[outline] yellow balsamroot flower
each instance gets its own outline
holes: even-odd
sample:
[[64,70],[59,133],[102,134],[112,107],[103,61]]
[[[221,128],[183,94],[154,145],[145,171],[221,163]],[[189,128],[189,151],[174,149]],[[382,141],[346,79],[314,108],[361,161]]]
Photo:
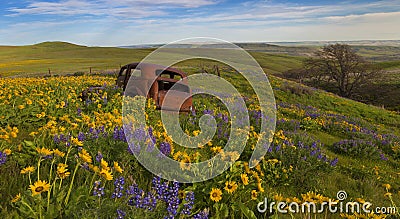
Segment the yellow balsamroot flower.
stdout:
[[34,184],[29,186],[29,187],[32,192],[32,196],[34,196],[40,194],[49,190],[50,188],[50,184],[49,184],[45,181],[44,181],[39,180],[34,183]]
[[64,179],[70,175],[70,171],[69,173],[67,168],[68,166],[68,165],[61,163],[59,163],[57,167],[57,175],[62,179]]
[[173,156],[173,159],[177,161],[179,161],[183,160],[184,156],[185,153],[186,155],[186,152],[177,151]]
[[249,180],[247,174],[241,174],[241,178],[242,182],[244,185],[248,185],[249,184]]
[[363,198],[356,198],[355,200],[360,203],[363,204],[366,202]]
[[183,170],[190,170],[191,166],[191,160],[190,156],[186,155],[180,162],[180,168]]
[[261,184],[261,181],[259,181],[257,185],[259,192],[263,193],[265,191]]
[[4,149],[3,152],[4,153],[7,155],[10,155],[12,153],[11,149]]
[[230,194],[231,194],[236,191],[237,187],[238,187],[237,183],[233,181],[234,182],[230,181],[227,181],[225,184],[225,188],[224,186],[225,191],[226,191]]
[[20,200],[21,198],[21,193],[19,193],[10,201],[13,203],[14,203]]
[[16,138],[17,137],[17,133],[13,131],[11,133],[10,131],[10,135],[12,138]]
[[53,152],[56,156],[63,157],[65,156],[65,153],[60,151],[61,150],[55,149],[54,148]]
[[258,192],[256,190],[252,190],[251,193],[251,198],[252,200],[256,200],[258,195]]
[[391,189],[391,185],[389,184],[383,184],[382,186],[386,188],[386,190],[390,190]]
[[117,162],[112,163],[114,164],[114,168],[117,172],[122,173],[123,171],[123,169],[119,166],[118,162]]
[[385,197],[389,197],[389,199],[392,195],[392,193],[388,192],[384,194]]
[[101,164],[101,168],[107,171],[110,171],[110,167],[109,167],[107,162],[102,158],[100,164]]
[[275,159],[270,159],[266,161],[270,163],[272,164],[275,164],[279,162],[279,160]]
[[111,173],[107,170],[106,169],[102,169],[99,173],[104,179],[109,181],[113,179],[113,177]]
[[283,201],[284,199],[284,197],[280,194],[275,194],[273,197],[275,201],[280,202],[278,201]]
[[35,168],[36,167],[31,166],[29,166],[24,168],[19,172],[22,174],[30,173],[34,172]]
[[19,105],[18,108],[19,109],[21,110],[25,108],[25,106],[23,105]]
[[90,154],[84,149],[83,148],[79,154],[78,152],[79,157],[84,161],[82,162],[91,163],[92,163],[92,158]]
[[223,149],[219,146],[215,146],[211,148],[211,151],[214,153],[220,153],[222,150]]
[[225,152],[221,153],[221,157],[223,161],[233,162],[237,160],[238,158],[239,160],[240,154],[236,151],[228,151],[230,152]]
[[96,173],[98,173],[100,171],[99,167],[91,164],[88,165],[91,170]]
[[300,204],[301,204],[301,200],[296,197],[294,197],[293,196],[292,201],[297,203]]
[[42,147],[43,148],[38,148],[37,146],[36,151],[37,151],[39,155],[44,156],[48,156],[52,155],[53,152],[49,149]]
[[79,146],[83,146],[83,142],[79,141],[79,139],[74,137],[71,137],[71,141],[74,145]]
[[222,191],[220,189],[216,188],[212,188],[211,192],[210,193],[210,199],[215,202],[219,202],[222,198]]
[[248,162],[244,162],[244,164],[245,172],[248,173],[250,172],[249,166]]
[[199,130],[195,130],[194,132],[193,130],[193,135],[196,136],[198,136],[199,135],[201,131]]

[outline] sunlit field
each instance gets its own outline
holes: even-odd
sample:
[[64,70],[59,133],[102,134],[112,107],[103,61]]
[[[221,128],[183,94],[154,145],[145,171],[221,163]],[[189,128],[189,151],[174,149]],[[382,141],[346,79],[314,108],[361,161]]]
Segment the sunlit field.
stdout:
[[[270,78],[276,98],[278,111],[276,129],[272,144],[263,160],[254,168],[250,169],[248,161],[260,132],[260,115],[258,101],[252,93],[246,91],[246,83],[241,76],[232,72],[222,72],[222,76],[235,85],[244,95],[249,113],[251,125],[246,148],[242,154],[223,151],[229,137],[231,120],[227,111],[219,100],[199,95],[194,97],[194,112],[179,115],[180,119],[187,122],[183,129],[188,135],[195,136],[201,133],[198,124],[199,118],[205,114],[213,115],[217,123],[217,132],[211,141],[197,149],[189,150],[177,145],[165,131],[160,120],[160,111],[156,110],[153,102],[149,99],[145,111],[149,122],[143,130],[150,132],[150,138],[142,138],[140,133],[135,133],[138,140],[148,147],[157,147],[166,156],[182,163],[182,172],[193,163],[205,160],[219,153],[235,162],[227,171],[217,177],[202,183],[184,184],[166,181],[150,173],[138,163],[126,141],[122,121],[122,89],[115,87],[115,78],[111,76],[79,76],[38,78],[0,79],[0,190],[1,198],[0,202],[2,218],[292,218],[399,218],[400,214],[394,211],[382,215],[378,212],[362,213],[345,212],[339,213],[319,212],[281,213],[275,208],[262,213],[257,210],[257,205],[260,201],[294,203],[316,202],[321,209],[321,203],[336,200],[339,190],[347,193],[346,202],[372,203],[373,207],[386,207],[390,210],[400,204],[400,114],[340,98],[332,94],[272,77]],[[91,85],[101,85],[105,89],[93,95],[91,99],[83,101],[79,97],[82,90]]]

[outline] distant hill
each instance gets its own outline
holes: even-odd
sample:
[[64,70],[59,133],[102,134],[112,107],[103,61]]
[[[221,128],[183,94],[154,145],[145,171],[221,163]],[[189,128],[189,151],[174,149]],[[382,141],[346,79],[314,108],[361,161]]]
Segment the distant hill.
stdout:
[[48,42],[43,42],[36,44],[32,45],[28,45],[29,48],[29,46],[34,47],[53,48],[59,49],[62,48],[83,48],[88,46],[79,45],[67,42],[57,41],[46,41]]

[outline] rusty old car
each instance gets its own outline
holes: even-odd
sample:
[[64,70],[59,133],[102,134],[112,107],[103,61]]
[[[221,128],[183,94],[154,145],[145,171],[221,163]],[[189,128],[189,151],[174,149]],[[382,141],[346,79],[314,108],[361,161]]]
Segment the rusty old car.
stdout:
[[[175,68],[159,65],[147,63],[131,63],[121,67],[116,81],[116,85],[121,88],[122,88],[126,96],[130,96],[132,97],[138,95],[153,99],[155,102],[157,109],[172,111],[188,112],[192,110],[192,95],[190,87],[189,87],[187,75],[183,72]],[[99,86],[95,87],[91,87],[82,92],[82,99],[85,99],[92,92],[102,88]]]

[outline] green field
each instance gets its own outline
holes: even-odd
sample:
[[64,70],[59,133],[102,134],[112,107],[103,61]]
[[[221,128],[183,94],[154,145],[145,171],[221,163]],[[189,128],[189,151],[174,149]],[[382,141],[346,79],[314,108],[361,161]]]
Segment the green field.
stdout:
[[[277,123],[271,149],[256,168],[249,170],[247,166],[260,130],[259,117],[259,104],[250,85],[242,76],[229,67],[220,64],[221,76],[233,85],[243,97],[250,112],[249,116],[251,126],[246,147],[232,167],[220,175],[205,182],[182,184],[178,188],[170,182],[167,188],[154,186],[157,182],[154,175],[145,169],[132,154],[136,152],[128,146],[122,124],[122,90],[115,88],[115,75],[54,76],[79,72],[88,72],[91,66],[93,73],[99,73],[118,70],[119,65],[138,61],[149,53],[152,49],[134,49],[85,47],[62,43],[44,43],[32,46],[0,48],[0,71],[3,76],[21,76],[0,78],[0,192],[0,217],[5,218],[116,218],[120,211],[126,212],[128,218],[162,218],[171,214],[172,203],[178,198],[176,218],[190,218],[203,212],[208,212],[210,218],[384,218],[393,219],[400,218],[400,162],[400,113],[342,98],[331,93],[279,78],[273,74],[301,66],[302,56],[250,51],[267,73],[275,96],[277,108]],[[137,111],[149,119],[146,129],[151,127],[154,139],[143,139],[140,134],[144,127],[134,125],[134,139],[143,151],[149,149],[151,142],[167,156],[184,164],[182,171],[190,164],[206,160],[218,153],[225,154],[223,158],[232,159],[236,154],[222,151],[232,130],[228,111],[219,99],[197,94],[193,100],[196,113],[180,114],[180,125],[189,136],[197,136],[200,132],[199,122],[203,115],[212,114],[220,131],[203,147],[188,149],[176,144],[164,129],[160,119],[160,111],[155,109],[154,102],[147,102],[145,111]],[[257,213],[257,204],[263,200],[305,203],[311,200],[318,203],[337,198],[337,192],[345,190],[348,196],[346,201],[371,202],[374,207],[388,207],[397,209],[397,213],[387,214],[344,214],[322,213],[279,214],[275,209],[272,213]],[[216,62],[194,59],[179,63],[174,66],[191,74],[201,72],[201,66],[213,66]],[[80,100],[80,92],[88,86],[102,84],[105,90],[95,94],[85,101]],[[190,202],[186,199],[193,191],[194,197],[191,213],[187,216],[182,211]],[[48,188],[33,184],[41,179],[49,183]],[[33,75],[46,76],[50,67],[53,77],[23,77]],[[121,183],[124,188],[140,188],[128,191],[120,189]],[[148,203],[153,199],[158,200],[154,207]],[[115,196],[116,191],[124,193],[121,197]],[[24,168],[30,166],[35,169],[31,172]],[[166,191],[168,198],[162,198],[165,194],[158,191]],[[395,77],[398,73],[392,72],[390,77]]]

